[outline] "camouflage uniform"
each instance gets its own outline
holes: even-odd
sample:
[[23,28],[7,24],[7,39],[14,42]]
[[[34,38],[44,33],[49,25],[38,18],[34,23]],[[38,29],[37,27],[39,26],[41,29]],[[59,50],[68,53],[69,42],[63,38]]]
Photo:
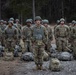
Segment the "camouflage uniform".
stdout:
[[48,35],[48,40],[45,44],[46,46],[45,50],[47,50],[45,51],[49,53],[50,52],[51,44],[52,38],[53,40],[52,30],[50,26],[50,25],[47,24],[49,23],[48,20],[44,19],[46,20],[43,20],[43,24],[45,27],[47,31]]
[[2,40],[2,31],[0,27],[0,44]]
[[67,51],[68,44],[68,40],[67,40],[69,37],[69,27],[68,26],[64,24],[65,25],[58,25],[55,30],[57,32],[55,34],[57,42],[58,42],[57,45],[58,43],[57,47],[58,45],[58,51]]
[[16,28],[12,26],[12,27],[7,26],[5,29],[4,33],[5,35],[5,40],[6,40],[5,44],[5,48],[9,50],[7,51],[13,51],[16,43],[15,40],[17,40],[18,36],[17,38],[18,33],[17,35],[17,29]]
[[[44,46],[45,48],[44,43],[47,42],[47,32],[45,27],[41,25],[37,26],[37,23],[36,25],[32,27],[32,39],[34,51],[34,60],[36,65],[38,69],[40,68],[41,70],[43,62],[44,48]],[[35,18],[35,21],[40,20],[42,19],[38,16]]]
[[71,33],[73,26],[74,28],[75,20],[73,20],[69,28],[70,28],[70,38],[69,39],[70,49],[73,50],[73,40],[72,42],[73,38],[71,37]]
[[16,44],[20,44],[21,34],[21,25],[19,23],[19,19],[16,19],[16,22],[13,26],[17,29],[18,33],[18,38],[16,42],[18,43]]
[[6,26],[3,22],[5,21],[1,20],[0,23],[1,23],[0,26],[2,33],[1,43],[4,47],[5,40],[4,39],[4,30],[6,27]]
[[73,52],[75,59],[76,57],[76,24],[75,22],[75,26],[72,27],[71,32],[72,44],[73,48]]
[[60,24],[60,20],[57,20],[57,23],[54,27],[54,35],[56,42],[56,49],[58,49],[58,41],[56,35],[56,31],[55,31],[57,26]]
[[26,23],[30,23],[30,26],[27,25],[22,28],[22,37],[24,44],[23,54],[25,52],[32,52],[32,48],[31,37],[31,23],[29,18],[28,20],[27,18]]

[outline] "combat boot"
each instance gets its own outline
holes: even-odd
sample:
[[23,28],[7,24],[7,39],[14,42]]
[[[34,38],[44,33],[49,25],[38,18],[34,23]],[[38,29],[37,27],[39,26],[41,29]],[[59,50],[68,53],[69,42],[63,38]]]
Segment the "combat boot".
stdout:
[[42,70],[43,69],[42,65],[39,65],[39,66],[38,70]]
[[40,69],[39,68],[39,65],[36,65],[36,70]]

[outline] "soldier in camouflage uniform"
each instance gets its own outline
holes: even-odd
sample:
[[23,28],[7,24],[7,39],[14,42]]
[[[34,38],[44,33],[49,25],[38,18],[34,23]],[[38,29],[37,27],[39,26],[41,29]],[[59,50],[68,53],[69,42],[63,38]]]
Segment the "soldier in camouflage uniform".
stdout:
[[7,21],[4,21],[4,25],[7,26]]
[[[76,21],[74,19],[69,27],[70,29],[70,35],[71,35],[71,31],[74,26]],[[72,46],[73,48],[73,43],[72,39],[74,39],[70,36],[69,41],[71,51],[72,49],[73,51]]]
[[57,20],[57,23],[54,27],[54,31],[56,27],[60,24],[60,20]]
[[48,54],[50,54],[51,44],[52,39],[53,40],[52,30],[50,26],[49,24],[48,26],[49,22],[49,21],[45,19],[45,20],[42,21],[44,26],[45,26],[46,29],[48,34],[48,40],[45,44],[46,48],[45,49]]
[[34,59],[36,66],[36,68],[41,70],[42,69],[43,61],[44,50],[45,44],[44,46],[45,42],[47,42],[48,37],[46,28],[42,25],[41,24],[41,17],[40,16],[36,16],[35,19],[35,24],[32,28],[32,41],[34,52],[33,50],[34,54]]
[[8,51],[13,51],[16,43],[15,44],[15,39],[16,41],[18,37],[17,34],[18,36],[17,30],[14,26],[13,28],[13,24],[12,21],[9,21],[9,23],[7,27],[6,27],[4,31],[6,43],[5,41],[5,47],[7,50]]
[[14,23],[14,18],[12,17],[8,20],[11,21]]
[[18,37],[17,44],[19,45],[21,37],[21,24],[19,24],[19,19],[17,19],[15,20],[16,24],[15,22],[13,26],[16,28],[17,28],[18,32]]
[[0,27],[0,44],[2,41],[2,31]]
[[31,19],[27,19],[26,22],[26,27],[25,25],[22,29],[22,39],[24,43],[24,46],[23,53],[26,52],[33,52],[31,51],[32,49],[31,36],[31,28],[32,20]]
[[59,53],[61,51],[67,51],[68,44],[69,32],[69,27],[63,23],[65,23],[65,21],[62,17],[60,20],[60,25],[58,25],[55,29],[56,33],[55,34],[58,44],[57,47],[58,45],[58,49]]
[[2,38],[1,43],[4,47],[4,41],[5,43],[4,38],[4,30],[6,27],[6,25],[5,25],[3,20],[0,20],[0,26],[2,33]]
[[54,27],[54,35],[56,42],[56,51],[58,48],[58,41],[56,35],[56,31],[55,31],[57,26],[60,24],[60,20],[57,20],[57,23]]
[[71,30],[71,35],[72,41],[73,53],[76,60],[76,20],[74,24],[74,25]]

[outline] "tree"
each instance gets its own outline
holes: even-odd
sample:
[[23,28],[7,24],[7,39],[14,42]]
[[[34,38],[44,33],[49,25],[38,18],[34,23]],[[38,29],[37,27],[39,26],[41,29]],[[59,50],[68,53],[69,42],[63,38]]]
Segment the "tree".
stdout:
[[[74,0],[35,0],[35,7],[36,15],[40,15],[44,20],[44,18],[49,19],[50,22],[56,22],[56,20],[61,18],[62,17],[66,18],[66,19],[69,23],[72,19],[76,19],[75,15],[76,17],[76,1]],[[1,13],[2,12],[1,16],[3,19],[7,18],[7,19],[11,17],[17,18],[21,19],[22,22],[26,20],[24,19],[31,18],[33,17],[32,12],[32,1],[34,0],[1,0],[2,2],[2,3],[1,7],[2,5],[1,9],[2,7],[1,11],[2,9]]]
[[1,18],[1,0],[0,1],[0,20]]

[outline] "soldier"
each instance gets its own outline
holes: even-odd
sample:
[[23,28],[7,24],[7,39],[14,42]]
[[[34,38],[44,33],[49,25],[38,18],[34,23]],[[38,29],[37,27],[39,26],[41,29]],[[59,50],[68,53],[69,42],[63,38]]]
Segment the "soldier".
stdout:
[[56,51],[58,48],[58,41],[56,37],[56,30],[55,32],[56,27],[60,24],[60,20],[57,20],[57,23],[54,27],[54,35],[56,42]]
[[17,22],[13,25],[16,29],[17,27],[18,33],[18,38],[17,43],[19,44],[20,43],[21,35],[21,24],[19,24],[19,19],[16,19],[15,22]]
[[4,25],[6,26],[7,25],[7,21],[4,21]]
[[1,41],[2,43],[2,31],[0,27],[0,42],[2,45]]
[[12,17],[8,20],[11,21],[14,23],[14,18]]
[[50,54],[51,44],[52,39],[53,40],[52,30],[50,26],[49,24],[48,26],[49,22],[49,21],[45,19],[44,21],[43,19],[43,24],[45,27],[48,33],[48,39],[47,43],[45,43],[46,48],[46,52],[49,54]]
[[17,40],[17,30],[14,26],[13,28],[13,24],[12,21],[9,21],[9,23],[7,27],[6,27],[4,32],[5,36],[6,43],[5,44],[5,48],[9,50],[7,51],[13,51],[15,46],[15,40]]
[[5,23],[4,25],[4,20],[0,20],[0,26],[2,33],[2,38],[1,43],[4,47],[4,30],[6,27]]
[[71,29],[74,25],[75,24],[75,20],[72,20],[72,21],[69,26],[70,28],[70,32],[71,30]]
[[6,27],[6,25],[5,25],[3,20],[0,20],[0,27],[3,32],[4,32],[4,30]]
[[71,36],[71,31],[74,26],[76,21],[74,19],[69,27],[70,27],[70,35],[69,39],[70,49],[73,50],[72,47],[73,47],[73,43],[72,39],[73,39]]
[[42,69],[43,61],[44,49],[45,45],[44,47],[45,42],[47,42],[48,37],[46,28],[42,25],[41,24],[41,17],[40,16],[36,16],[35,19],[35,24],[32,28],[32,42],[34,50],[33,53],[34,51],[34,59],[36,66],[36,68],[41,70]]
[[57,42],[58,46],[57,44],[58,48],[59,53],[61,51],[67,51],[68,47],[67,49],[68,45],[68,41],[69,35],[69,28],[66,24],[65,26],[65,21],[62,17],[60,20],[60,25],[57,26],[55,30],[56,31],[55,35],[58,43]]
[[76,60],[76,20],[74,24],[74,25],[71,30],[71,35],[72,41],[73,53],[73,54]]
[[20,22],[19,19],[16,19],[15,22],[17,22],[13,25],[20,31],[21,29],[21,24],[18,22]]
[[26,22],[26,27],[25,25],[22,29],[22,39],[24,43],[24,46],[23,53],[26,52],[33,52],[31,51],[32,49],[31,36],[31,28],[32,20],[31,19],[27,19]]
[[56,27],[60,24],[60,20],[57,20],[57,24],[55,25],[54,29],[54,31]]

